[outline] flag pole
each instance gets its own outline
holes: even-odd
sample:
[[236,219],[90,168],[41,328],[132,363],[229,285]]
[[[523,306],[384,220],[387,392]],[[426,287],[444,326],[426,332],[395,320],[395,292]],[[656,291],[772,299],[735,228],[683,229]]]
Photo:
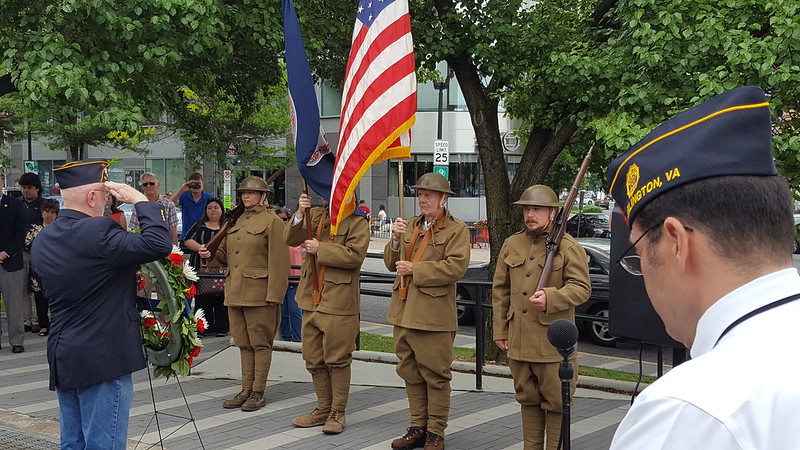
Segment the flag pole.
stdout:
[[[312,297],[315,305],[319,305],[321,297],[319,286],[318,287],[319,282],[317,274],[316,255],[308,253],[306,253],[305,257],[310,259],[309,264],[312,271],[313,288],[312,289]],[[310,208],[305,208],[304,213],[304,218],[307,237],[309,240],[314,238],[312,224]],[[308,187],[305,179],[301,177],[302,189],[303,194],[308,195]]]
[[[398,181],[399,203],[399,217],[404,219],[404,184],[403,163],[403,159],[398,159]],[[400,292],[403,293],[406,289],[406,283],[405,276],[400,276]],[[405,248],[401,238],[400,247],[400,260],[405,260]],[[401,297],[405,297],[402,294]]]

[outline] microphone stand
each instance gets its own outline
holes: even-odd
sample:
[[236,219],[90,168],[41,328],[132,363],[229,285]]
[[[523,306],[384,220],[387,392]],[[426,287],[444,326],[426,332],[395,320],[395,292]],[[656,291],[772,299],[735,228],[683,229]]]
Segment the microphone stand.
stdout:
[[558,448],[565,450],[570,450],[570,446],[571,436],[570,437],[571,412],[570,399],[571,401],[570,386],[574,373],[572,363],[569,358],[573,351],[574,347],[565,352],[559,351],[562,355],[563,359],[559,367],[559,376],[561,381],[562,393],[562,418],[561,431]]

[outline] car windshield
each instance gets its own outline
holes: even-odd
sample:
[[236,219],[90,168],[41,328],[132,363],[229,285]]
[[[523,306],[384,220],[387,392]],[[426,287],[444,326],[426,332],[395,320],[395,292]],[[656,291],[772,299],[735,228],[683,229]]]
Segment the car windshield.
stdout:
[[607,227],[609,223],[609,217],[604,214],[600,214],[596,215],[583,215],[583,221],[592,225],[605,226]]

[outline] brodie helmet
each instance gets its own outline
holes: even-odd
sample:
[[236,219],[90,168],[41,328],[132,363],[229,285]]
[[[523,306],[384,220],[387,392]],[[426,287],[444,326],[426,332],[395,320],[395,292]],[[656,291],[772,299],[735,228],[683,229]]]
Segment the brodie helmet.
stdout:
[[417,189],[425,189],[452,195],[456,195],[450,188],[449,182],[440,173],[426,173],[419,178],[416,184],[411,187]]
[[560,206],[558,198],[552,189],[544,185],[532,185],[523,192],[518,201],[517,201],[512,204],[521,205],[526,205],[550,207],[558,207]]
[[242,181],[236,190],[238,192],[249,191],[266,192],[270,192],[272,191],[268,185],[265,180],[257,176],[248,176]]

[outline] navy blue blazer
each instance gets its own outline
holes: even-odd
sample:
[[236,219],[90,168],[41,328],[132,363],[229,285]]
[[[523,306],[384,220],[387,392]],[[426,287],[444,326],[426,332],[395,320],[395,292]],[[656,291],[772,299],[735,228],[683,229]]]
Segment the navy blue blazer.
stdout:
[[16,198],[13,198],[8,195],[2,195],[0,198],[0,251],[5,251],[9,256],[0,266],[4,270],[8,272],[14,272],[23,269],[23,259],[22,252],[24,244],[25,234],[27,233],[25,211],[22,201]]
[[160,204],[143,201],[134,205],[140,220],[141,233],[129,233],[111,218],[90,216],[71,209],[63,209],[54,223],[44,228],[34,240],[31,251],[33,269],[40,279],[44,296],[48,298],[52,318],[47,353],[50,370],[50,390],[72,390],[110,380],[136,371],[145,367],[140,331],[140,316],[136,308],[136,274],[138,265],[163,258],[172,251],[171,233]]

